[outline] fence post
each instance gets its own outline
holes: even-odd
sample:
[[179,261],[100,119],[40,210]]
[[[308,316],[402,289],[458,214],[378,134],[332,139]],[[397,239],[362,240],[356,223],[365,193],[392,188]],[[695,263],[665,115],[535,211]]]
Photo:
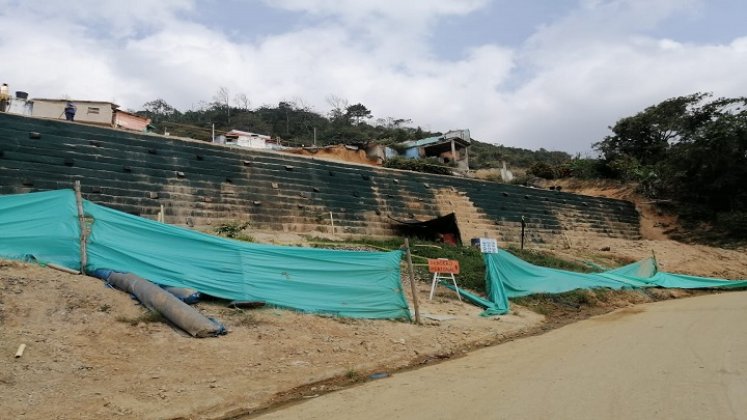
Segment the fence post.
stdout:
[[80,227],[80,253],[81,267],[80,272],[84,275],[86,274],[87,258],[87,229],[83,206],[81,188],[81,184],[79,180],[75,180],[74,187],[76,198],[77,208]]
[[415,314],[415,321],[419,326],[421,322],[420,317],[419,308],[419,304],[417,292],[417,288],[415,282],[415,278],[411,255],[410,247],[409,242],[409,238],[405,238],[404,243],[405,247],[410,280],[411,285],[413,302]]

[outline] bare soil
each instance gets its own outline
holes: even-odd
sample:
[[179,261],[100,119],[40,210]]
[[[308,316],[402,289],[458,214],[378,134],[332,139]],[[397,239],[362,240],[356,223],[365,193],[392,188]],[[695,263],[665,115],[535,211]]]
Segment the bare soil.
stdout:
[[[433,302],[427,302],[428,282],[418,282],[424,325],[418,326],[404,322],[338,319],[269,308],[254,310],[228,309],[222,301],[209,301],[196,305],[200,311],[225,323],[231,333],[220,338],[196,339],[187,337],[153,317],[126,294],[107,287],[98,279],[63,273],[35,265],[0,260],[0,418],[223,418],[251,413],[282,401],[316,396],[368,378],[370,374],[392,372],[463,355],[469,350],[539,333],[584,318],[634,304],[704,293],[672,290],[589,295],[579,304],[525,302],[532,310],[513,303],[511,314],[494,318],[480,318],[481,309],[457,301],[453,292],[440,288]],[[612,265],[643,258],[655,252],[662,270],[735,279],[747,279],[747,254],[742,250],[729,250],[664,241],[636,241],[592,239],[554,252],[561,257]],[[16,350],[21,343],[28,345],[22,358],[13,358]],[[402,280],[409,299],[409,282]]]
[[[198,339],[186,337],[154,318],[125,293],[107,287],[98,279],[58,272],[44,267],[4,261],[0,269],[0,418],[213,418],[249,412],[283,398],[287,391],[301,387],[312,393],[325,392],[377,372],[390,372],[407,366],[445,358],[516,335],[525,334],[542,322],[543,316],[516,306],[511,314],[497,318],[480,318],[480,309],[457,301],[452,291],[440,290],[432,303],[427,301],[428,284],[420,284],[424,325],[418,326],[404,322],[338,319],[269,308],[249,311],[226,308],[223,302],[198,303],[200,311],[225,323],[231,333],[220,338]],[[18,346],[24,342],[28,347],[21,358],[13,358]]]
[[372,382],[290,406],[260,417],[267,420],[274,419],[529,419],[745,419],[747,410],[747,337],[744,333],[744,314],[747,310],[747,291],[641,305],[573,324],[542,335],[476,351],[458,360],[397,375],[388,379]]

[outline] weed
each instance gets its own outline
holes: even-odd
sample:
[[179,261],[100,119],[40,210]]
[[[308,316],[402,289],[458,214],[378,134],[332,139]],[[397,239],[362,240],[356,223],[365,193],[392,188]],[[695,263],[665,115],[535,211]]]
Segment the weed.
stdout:
[[593,268],[578,262],[565,260],[557,257],[550,253],[545,251],[533,250],[526,249],[522,250],[514,246],[509,246],[507,251],[527,262],[532,264],[550,268],[554,268],[568,271],[572,271],[586,273],[598,271]]
[[240,311],[236,317],[235,315],[235,319],[233,323],[237,326],[245,327],[249,328],[257,326],[259,323],[254,314],[249,313],[244,311]]
[[109,313],[112,307],[108,304],[102,304],[98,309],[100,312]]
[[116,321],[128,324],[132,326],[136,326],[141,323],[153,323],[164,322],[165,320],[159,312],[148,310],[148,311],[134,318],[122,316],[117,317]]
[[345,373],[346,378],[352,381],[358,381],[361,377],[360,373],[356,370],[352,368],[351,368]]
[[215,232],[219,235],[225,236],[229,238],[233,238],[240,239],[239,237],[241,232],[242,231],[249,226],[249,222],[233,221],[227,221],[220,224],[215,228]]

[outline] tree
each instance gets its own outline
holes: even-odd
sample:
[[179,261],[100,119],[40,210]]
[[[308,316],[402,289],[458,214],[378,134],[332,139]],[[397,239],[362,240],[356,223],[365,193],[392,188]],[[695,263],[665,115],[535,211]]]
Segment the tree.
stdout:
[[226,116],[227,123],[230,123],[230,113],[231,109],[230,104],[230,92],[227,87],[221,86],[218,90],[213,98],[213,108],[225,112]]
[[349,118],[356,120],[356,124],[360,124],[361,120],[364,119],[372,118],[371,111],[366,107],[360,103],[346,107],[345,115]]
[[155,115],[162,116],[170,116],[179,112],[172,106],[168,104],[165,100],[159,98],[145,103],[143,106],[144,111]]
[[157,124],[164,120],[179,116],[180,112],[175,108],[167,103],[164,99],[158,98],[143,104],[143,110],[136,113],[147,117]]
[[[711,94],[696,94],[668,99],[633,116],[621,119],[611,128],[614,133],[594,146],[603,153],[603,162],[609,172],[620,178],[638,181],[640,191],[648,195],[673,200],[685,221],[719,220],[723,223],[747,223],[747,213],[743,210],[747,204],[747,97],[711,99]],[[726,234],[733,230],[730,226],[721,226]]]
[[246,94],[242,93],[238,93],[234,98],[234,102],[236,103],[237,107],[238,108],[244,111],[248,111],[250,110],[251,102]]
[[329,115],[330,119],[335,120],[339,120],[345,118],[345,113],[349,105],[349,101],[341,97],[334,95],[328,95],[326,98],[326,102],[331,106],[331,110],[329,111]]
[[608,136],[602,141],[592,146],[602,153],[605,159],[609,162],[614,160],[621,155],[626,155],[634,158],[644,165],[654,164],[664,159],[665,155],[671,144],[686,138],[701,118],[699,104],[712,95],[705,93],[696,93],[691,95],[672,98],[647,108],[634,116],[623,118],[610,128],[614,134]]

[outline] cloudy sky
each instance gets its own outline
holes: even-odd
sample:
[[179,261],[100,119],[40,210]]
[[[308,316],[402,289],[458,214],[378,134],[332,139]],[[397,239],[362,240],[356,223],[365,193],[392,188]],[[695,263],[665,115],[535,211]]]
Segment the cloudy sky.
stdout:
[[26,90],[34,97],[61,97],[111,100],[136,111],[148,100],[160,97],[182,110],[199,107],[201,101],[210,101],[221,86],[233,94],[247,94],[253,107],[285,100],[299,101],[324,114],[330,109],[326,98],[333,95],[366,105],[377,118],[407,118],[432,131],[469,127],[475,139],[519,147],[589,152],[591,143],[602,138],[616,120],[672,96],[708,91],[720,96],[747,96],[747,4],[742,0],[219,0],[67,0],[0,0],[0,81],[9,83],[12,90]]

